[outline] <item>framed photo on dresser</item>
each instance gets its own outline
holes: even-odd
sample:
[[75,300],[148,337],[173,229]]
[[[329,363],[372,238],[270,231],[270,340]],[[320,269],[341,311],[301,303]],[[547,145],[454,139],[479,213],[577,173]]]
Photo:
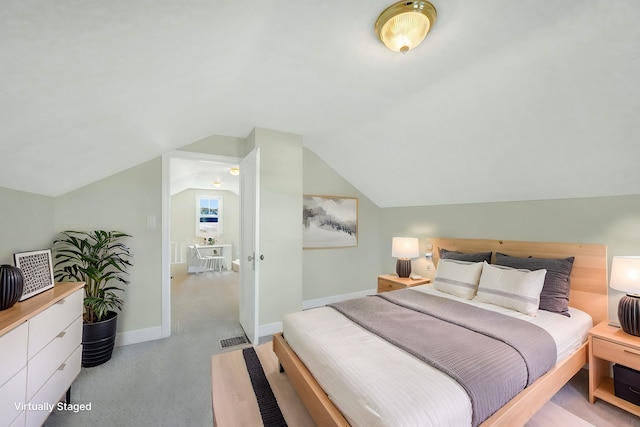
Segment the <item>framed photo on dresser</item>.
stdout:
[[54,286],[54,281],[52,259],[52,253],[50,249],[45,249],[26,252],[14,253],[15,266],[21,269],[25,278],[24,285],[24,290],[22,296],[19,301],[22,301],[47,290]]

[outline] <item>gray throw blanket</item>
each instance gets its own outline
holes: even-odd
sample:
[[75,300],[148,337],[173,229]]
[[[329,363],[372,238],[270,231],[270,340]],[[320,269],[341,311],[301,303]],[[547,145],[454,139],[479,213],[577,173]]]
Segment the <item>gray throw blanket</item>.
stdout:
[[541,328],[528,322],[452,300],[431,295],[409,289],[404,289],[368,297],[349,300],[329,305],[359,325],[452,377],[467,391],[473,407],[472,425],[477,426],[521,391],[556,364],[556,343],[549,334]]

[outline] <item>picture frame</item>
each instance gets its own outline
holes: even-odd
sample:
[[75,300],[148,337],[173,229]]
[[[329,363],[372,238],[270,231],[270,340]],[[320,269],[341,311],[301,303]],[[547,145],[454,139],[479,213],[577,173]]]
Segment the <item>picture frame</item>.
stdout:
[[303,249],[356,247],[358,244],[358,197],[309,195],[303,195]]
[[25,279],[23,293],[19,301],[22,301],[54,287],[54,280],[52,258],[52,254],[51,249],[45,249],[25,252],[14,253],[14,258],[15,266],[22,270]]

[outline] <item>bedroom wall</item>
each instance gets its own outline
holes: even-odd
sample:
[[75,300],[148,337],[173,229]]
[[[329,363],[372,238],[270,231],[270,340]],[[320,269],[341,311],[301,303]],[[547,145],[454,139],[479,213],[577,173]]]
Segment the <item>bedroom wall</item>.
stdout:
[[311,300],[321,300],[339,295],[369,291],[377,287],[376,276],[382,272],[380,261],[380,229],[381,223],[380,214],[381,210],[312,151],[304,148],[303,165],[303,194],[358,197],[358,246],[349,248],[309,249],[303,250],[303,298],[306,306],[315,305]]
[[14,265],[13,256],[14,252],[20,252],[50,248],[55,235],[54,226],[54,198],[0,187],[0,264],[7,264]]
[[[141,341],[160,337],[161,313],[161,207],[162,165],[160,157],[152,160],[58,197],[55,200],[55,230],[60,231],[72,229],[85,231],[95,229],[118,230],[134,236],[126,241],[134,255],[129,276],[130,282],[124,294],[125,301],[118,325],[118,332],[133,331],[144,336]],[[149,217],[155,218],[156,228],[148,228],[147,224]]]
[[[612,255],[640,255],[640,195],[573,199],[493,203],[393,208],[381,209],[381,228],[380,263],[384,272],[394,272],[396,260],[390,257],[392,236],[410,236],[420,238],[421,254],[426,253],[426,237],[477,238],[607,244],[608,248],[608,267],[610,268]],[[609,319],[616,320],[618,299],[624,294],[609,288]],[[426,276],[433,276],[433,269],[427,270],[429,263],[423,257],[413,261],[414,272]]]
[[302,237],[301,220],[302,212],[303,140],[301,135],[260,128],[255,128],[246,139],[247,152],[260,147],[260,254],[265,256],[265,260],[260,262],[259,305],[259,317],[260,335],[264,336],[269,328],[277,328],[284,314],[299,311],[302,307],[302,291],[301,287],[302,271],[302,252],[301,247]]
[[236,157],[241,158],[245,157],[247,153],[244,138],[216,135],[212,135],[180,148],[179,151],[184,151],[209,154],[230,157]]

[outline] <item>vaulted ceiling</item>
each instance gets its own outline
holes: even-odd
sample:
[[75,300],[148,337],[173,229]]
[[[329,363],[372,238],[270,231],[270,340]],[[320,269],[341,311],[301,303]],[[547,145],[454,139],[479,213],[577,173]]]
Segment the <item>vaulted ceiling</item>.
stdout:
[[56,196],[211,135],[246,137],[255,126],[300,134],[307,146],[380,207],[640,194],[640,25],[640,1],[561,0],[556,2],[492,0],[433,0],[439,18],[424,43],[405,55],[390,52],[378,41],[372,29],[378,15],[392,0],[234,2],[213,0],[150,2],[146,0],[60,0],[52,1],[6,1],[0,10],[0,187]]

